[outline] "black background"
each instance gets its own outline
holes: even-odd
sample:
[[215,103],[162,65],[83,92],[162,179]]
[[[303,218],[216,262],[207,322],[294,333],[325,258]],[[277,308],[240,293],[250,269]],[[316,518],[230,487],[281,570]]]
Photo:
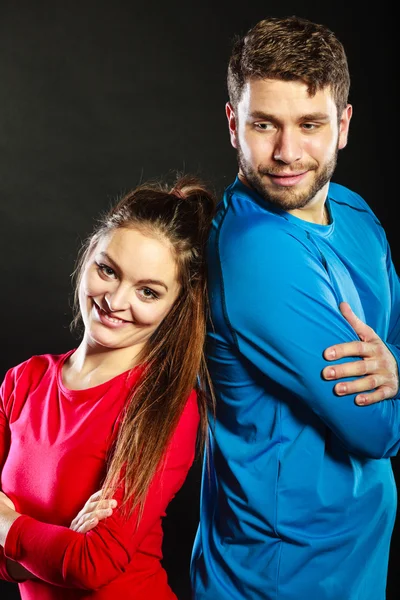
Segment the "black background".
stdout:
[[[227,96],[224,77],[234,34],[242,34],[264,16],[297,14],[325,24],[335,31],[347,50],[352,80],[350,100],[354,107],[348,147],[339,154],[339,163],[333,179],[361,193],[376,213],[386,230],[396,265],[400,261],[396,217],[398,170],[390,138],[398,135],[398,120],[394,108],[394,88],[397,75],[394,51],[395,21],[387,4],[380,2],[361,13],[348,2],[323,3],[305,2],[247,2],[238,5],[225,2],[169,3],[109,1],[53,2],[40,0],[36,2],[0,2],[0,264],[2,332],[1,377],[8,368],[36,353],[66,351],[76,343],[69,331],[71,292],[70,277],[79,243],[91,230],[96,216],[120,194],[143,180],[171,176],[176,169],[194,172],[206,178],[219,193],[236,175],[235,151],[230,147],[224,111]],[[165,524],[165,564],[179,600],[190,599],[188,572],[191,547],[197,524],[200,464],[197,460],[180,492],[170,506]],[[399,553],[398,524],[392,539],[387,599],[396,600],[399,595],[394,583]],[[0,582],[0,599],[19,598],[13,585]],[[395,472],[399,470],[398,459],[392,459]]]

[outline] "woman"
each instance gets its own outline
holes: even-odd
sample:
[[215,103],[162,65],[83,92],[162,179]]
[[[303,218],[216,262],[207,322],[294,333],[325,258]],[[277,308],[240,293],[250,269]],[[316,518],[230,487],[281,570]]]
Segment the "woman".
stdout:
[[[180,488],[194,459],[198,431],[204,440],[207,424],[208,399],[204,391],[209,386],[203,353],[206,299],[204,249],[215,205],[213,195],[194,177],[182,176],[171,189],[161,184],[145,184],[124,196],[103,219],[81,253],[76,272],[76,302],[79,309],[75,321],[83,320],[83,337],[78,347],[64,354],[35,356],[8,371],[0,392],[0,464],[1,470],[0,525],[0,575],[6,580],[18,581],[22,600],[63,600],[69,598],[175,600],[161,564],[162,520],[169,502]],[[90,496],[101,487],[106,506],[112,496],[116,509],[93,529],[83,534],[68,527],[71,521]]]

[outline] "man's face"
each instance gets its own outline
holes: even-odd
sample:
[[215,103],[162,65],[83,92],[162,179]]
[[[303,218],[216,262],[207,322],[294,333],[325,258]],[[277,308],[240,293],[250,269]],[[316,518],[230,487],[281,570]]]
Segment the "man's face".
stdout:
[[263,197],[284,210],[295,212],[308,209],[314,205],[325,200],[328,183],[335,169],[338,150],[346,145],[352,108],[349,104],[339,119],[334,100],[328,87],[310,97],[304,82],[266,79],[254,79],[246,83],[236,110],[228,103],[226,109],[232,145],[238,150],[239,176],[242,181],[257,190]]

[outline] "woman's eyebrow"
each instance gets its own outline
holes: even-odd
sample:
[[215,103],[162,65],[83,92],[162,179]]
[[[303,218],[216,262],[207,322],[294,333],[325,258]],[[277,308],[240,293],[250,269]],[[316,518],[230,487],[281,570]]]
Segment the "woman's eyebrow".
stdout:
[[[161,280],[153,279],[142,279],[137,282],[137,284],[144,285],[158,285],[164,287],[167,292],[168,292],[168,287],[165,282]],[[116,262],[107,252],[103,251],[102,251],[98,254],[104,258],[108,260],[116,270],[121,271],[120,267],[119,266]]]

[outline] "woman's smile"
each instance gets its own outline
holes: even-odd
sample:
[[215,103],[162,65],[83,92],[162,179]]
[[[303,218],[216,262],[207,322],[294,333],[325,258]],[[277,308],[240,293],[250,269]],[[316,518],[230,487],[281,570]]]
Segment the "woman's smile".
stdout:
[[103,309],[94,301],[94,306],[101,322],[106,326],[116,328],[124,326],[132,323],[132,321],[125,320],[118,317],[114,316],[109,312],[108,312]]

